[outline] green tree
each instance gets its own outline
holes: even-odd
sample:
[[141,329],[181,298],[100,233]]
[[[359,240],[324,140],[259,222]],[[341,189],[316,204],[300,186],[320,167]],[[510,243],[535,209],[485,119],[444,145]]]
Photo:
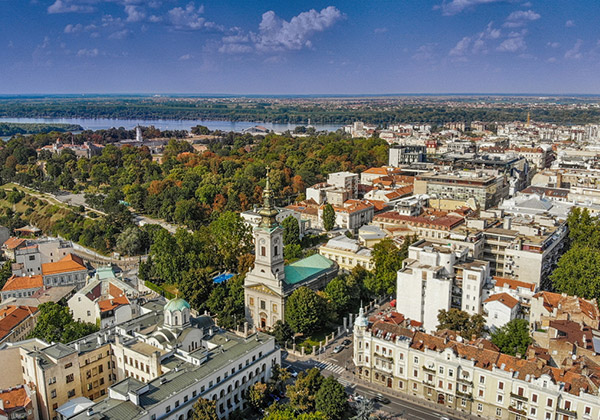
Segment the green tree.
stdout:
[[193,268],[183,273],[183,274],[178,284],[178,290],[182,295],[185,300],[189,303],[191,307],[199,311],[206,309],[206,303],[213,289],[213,281],[207,268]]
[[373,275],[365,284],[369,291],[374,295],[393,294],[395,291],[397,275],[397,271],[402,268],[402,263],[406,257],[406,253],[399,249],[391,239],[387,238],[377,243],[373,248],[372,259],[375,266]]
[[76,340],[99,330],[96,325],[88,323],[82,323],[74,321],[68,307],[65,307],[53,302],[47,302],[42,304],[38,307],[39,313],[36,326],[30,334],[29,338],[39,338],[48,342],[62,342],[64,343]]
[[485,318],[479,314],[468,315],[470,314],[456,308],[452,308],[447,311],[445,310],[440,310],[438,314],[438,330],[450,329],[457,332],[462,336],[469,339],[474,335],[480,337],[485,331]]
[[250,229],[238,214],[233,212],[224,212],[214,221],[210,225],[211,238],[218,256],[219,265],[224,269],[235,270],[238,264],[238,259],[243,255],[251,252],[252,248],[252,235]]
[[121,253],[127,255],[137,255],[143,252],[148,244],[147,236],[138,226],[130,226],[120,233],[116,242],[116,249]]
[[317,295],[314,291],[304,286],[302,286],[294,291],[287,300],[285,311],[285,318],[294,332],[308,334],[313,332],[321,326],[323,322],[322,315],[324,304],[321,297]]
[[199,398],[193,405],[192,420],[220,420],[217,414],[216,401],[211,401],[203,398]]
[[300,372],[297,377],[295,383],[287,386],[287,394],[291,406],[297,410],[311,412],[315,410],[315,399],[318,392],[324,379],[319,369],[313,368],[305,372]]
[[257,382],[248,388],[246,393],[246,397],[250,406],[257,410],[265,407],[267,403],[267,384],[261,382]]
[[284,230],[283,235],[283,239],[284,245],[300,245],[300,230],[298,221],[295,217],[290,215],[283,220],[281,224]]
[[592,217],[587,209],[582,209],[578,207],[573,207],[568,216],[567,223],[569,230],[569,240],[572,246],[579,246],[596,248],[600,248],[600,219],[597,217]]
[[1,290],[4,286],[6,282],[12,275],[12,261],[9,260],[4,262],[0,268],[0,288]]
[[302,249],[300,245],[298,244],[289,244],[284,246],[284,257],[287,262],[290,263],[295,261],[302,257]]
[[514,319],[492,333],[491,340],[500,350],[503,353],[515,356],[517,354],[525,355],[528,347],[533,342],[530,334],[528,321],[524,319]]
[[316,410],[325,414],[328,420],[341,420],[348,409],[347,396],[344,388],[332,375],[324,379],[315,398],[315,406]]
[[283,392],[285,388],[287,382],[291,377],[291,373],[286,369],[277,364],[272,367],[272,375],[268,382],[268,386],[269,392]]
[[273,327],[272,333],[276,341],[280,346],[284,346],[287,341],[291,340],[293,336],[293,332],[290,326],[286,323],[280,320],[277,320]]
[[337,320],[341,318],[350,311],[354,298],[352,291],[348,283],[349,276],[338,276],[329,282],[325,288],[324,292],[330,301]]
[[335,225],[335,212],[333,207],[331,204],[327,203],[324,208],[323,211],[323,226],[326,231],[329,231],[333,229]]
[[550,276],[553,286],[556,291],[570,295],[575,295],[589,299],[595,299],[600,298],[600,253],[598,249],[586,246],[575,245],[560,257],[556,268]]
[[296,410],[289,406],[285,405],[274,404],[268,408],[268,414],[261,420],[327,420],[327,417],[323,413],[317,412],[313,412],[296,414]]

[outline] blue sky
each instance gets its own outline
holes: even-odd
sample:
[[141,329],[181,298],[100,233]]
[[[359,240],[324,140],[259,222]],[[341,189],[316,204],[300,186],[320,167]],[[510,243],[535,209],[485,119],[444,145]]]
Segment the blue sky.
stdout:
[[600,8],[597,0],[389,0],[301,1],[220,0],[216,1],[164,0],[0,0],[0,93],[202,93],[269,94],[511,93],[600,93]]

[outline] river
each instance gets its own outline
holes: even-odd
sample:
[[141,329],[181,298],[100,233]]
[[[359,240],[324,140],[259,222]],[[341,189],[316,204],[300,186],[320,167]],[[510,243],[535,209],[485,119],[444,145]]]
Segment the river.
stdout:
[[[192,126],[201,125],[206,126],[211,130],[215,130],[240,132],[247,128],[259,125],[276,132],[282,132],[293,129],[300,124],[256,123],[258,122],[238,121],[196,120],[178,120],[156,119],[151,120],[133,119],[97,119],[75,118],[0,118],[0,122],[17,123],[57,123],[74,124],[82,126],[85,130],[96,130],[122,127],[126,129],[134,129],[137,125],[144,126],[153,126],[161,130],[190,130]],[[315,129],[319,131],[335,131],[341,127],[340,125],[318,124],[314,124]]]

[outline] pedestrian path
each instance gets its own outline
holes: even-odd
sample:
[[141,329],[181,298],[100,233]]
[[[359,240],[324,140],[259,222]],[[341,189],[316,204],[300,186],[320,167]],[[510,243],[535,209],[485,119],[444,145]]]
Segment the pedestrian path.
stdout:
[[341,374],[344,370],[344,368],[335,364],[328,362],[316,362],[315,365],[318,368],[324,370],[328,370],[332,372],[337,374]]

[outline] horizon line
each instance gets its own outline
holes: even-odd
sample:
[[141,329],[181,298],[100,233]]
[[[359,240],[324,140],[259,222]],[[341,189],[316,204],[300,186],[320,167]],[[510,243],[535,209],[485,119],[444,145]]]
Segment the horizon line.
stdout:
[[197,97],[303,97],[324,98],[329,97],[333,98],[338,97],[400,97],[417,96],[459,97],[463,96],[472,97],[492,96],[535,97],[600,97],[600,93],[551,93],[547,92],[531,93],[515,93],[485,92],[481,93],[473,92],[424,93],[420,92],[408,93],[274,93],[270,94],[262,93],[179,93],[175,92],[165,93],[147,93],[125,92],[106,92],[104,93],[0,93],[0,98],[23,97],[44,97],[51,96],[55,97],[120,96],[160,97],[162,96]]

